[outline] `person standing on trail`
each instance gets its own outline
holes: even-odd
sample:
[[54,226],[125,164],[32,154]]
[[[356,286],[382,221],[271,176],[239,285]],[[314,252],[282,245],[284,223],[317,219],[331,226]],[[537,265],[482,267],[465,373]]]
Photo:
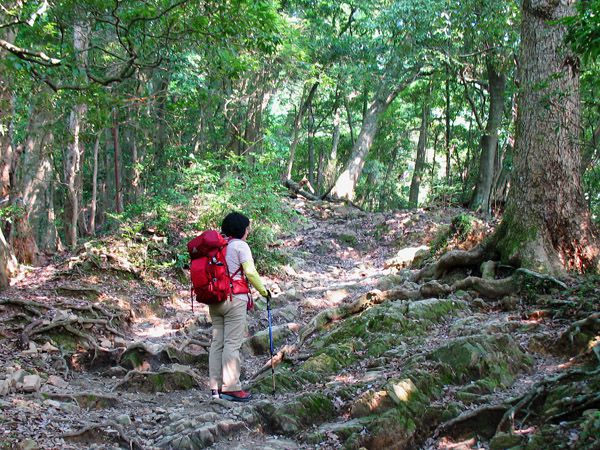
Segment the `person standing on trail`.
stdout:
[[[212,397],[241,402],[247,402],[253,397],[249,392],[242,390],[240,380],[240,349],[246,332],[247,320],[247,310],[252,309],[253,303],[249,293],[233,294],[231,300],[209,305],[209,311],[212,322],[212,340],[209,357],[209,381]],[[221,226],[221,232],[228,240],[226,256],[226,263],[234,285],[250,282],[262,296],[266,297],[269,293],[256,270],[250,248],[246,241],[250,228],[250,220],[242,214],[237,212],[232,212],[225,217]]]

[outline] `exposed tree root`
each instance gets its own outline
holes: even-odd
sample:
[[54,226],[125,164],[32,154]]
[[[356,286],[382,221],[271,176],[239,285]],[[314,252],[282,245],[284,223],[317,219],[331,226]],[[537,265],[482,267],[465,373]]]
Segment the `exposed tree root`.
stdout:
[[[498,424],[497,431],[507,431],[514,426],[515,421],[517,417],[522,417],[522,421],[527,420],[531,415],[535,413],[536,406],[544,404],[546,398],[551,390],[557,385],[571,381],[586,380],[596,376],[600,373],[600,368],[589,371],[582,369],[576,369],[567,371],[559,376],[544,380],[540,382],[526,394],[521,397],[511,408],[507,410],[502,419]],[[587,409],[600,407],[600,394],[595,392],[589,395],[584,395],[564,398],[559,413],[546,418],[545,421],[558,421],[566,417],[571,416]]]
[[515,294],[527,289],[546,289],[551,287],[568,288],[565,284],[558,279],[526,269],[521,268],[516,270],[512,276],[499,280],[474,277],[468,277],[462,280],[455,282],[452,287],[453,290],[473,290],[485,297],[492,298],[499,298],[511,294]]
[[39,309],[50,310],[55,306],[46,305],[38,302],[33,301],[13,299],[4,298],[0,300],[0,304],[12,305],[15,306],[20,307],[28,311],[32,314],[38,317],[43,314]]
[[[454,437],[462,436],[465,432],[470,432],[474,430],[488,434],[488,438],[493,436],[495,427],[502,419],[510,407],[507,405],[490,405],[464,412],[457,417],[441,424],[435,431],[433,437],[437,438],[443,435],[448,435]],[[489,430],[482,430],[482,426],[489,428]]]
[[403,288],[397,288],[383,292],[378,290],[374,290],[360,297],[352,303],[343,305],[323,311],[318,314],[306,325],[299,331],[299,342],[301,346],[306,339],[315,332],[323,329],[330,323],[335,321],[344,319],[352,315],[357,314],[369,308],[369,307],[383,303],[387,301],[393,301],[407,299],[417,299],[421,297],[419,290]]
[[488,254],[487,247],[481,245],[468,251],[462,250],[453,250],[448,252],[441,256],[437,262],[430,264],[426,266],[414,275],[413,281],[417,282],[424,280],[441,279],[448,271],[457,267],[479,267],[481,263],[487,259]]
[[[562,347],[568,350],[569,355],[576,351],[578,353],[592,350],[591,345],[598,345],[597,341],[594,342],[600,332],[600,313],[596,312],[583,319],[572,323],[560,336],[557,343]],[[596,354],[600,358],[600,356]]]
[[[122,426],[113,421],[108,421],[100,424],[94,424],[87,426],[81,430],[75,432],[63,434],[62,437],[67,440],[86,444],[99,443],[106,443],[106,439],[115,440],[125,443],[130,449],[143,449],[143,446],[135,439],[127,435]],[[113,430],[116,432],[116,436],[111,436],[111,432]]]

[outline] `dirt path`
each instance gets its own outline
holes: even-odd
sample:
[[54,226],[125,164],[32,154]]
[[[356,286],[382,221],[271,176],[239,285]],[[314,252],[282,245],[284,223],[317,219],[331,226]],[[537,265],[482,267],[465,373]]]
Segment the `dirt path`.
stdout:
[[[218,449],[247,448],[281,449],[298,448],[337,448],[340,444],[338,434],[325,432],[320,442],[295,441],[276,432],[282,428],[265,417],[265,408],[289,403],[298,398],[298,392],[280,389],[275,396],[257,393],[252,403],[241,405],[210,398],[207,386],[207,346],[210,339],[210,322],[206,307],[198,305],[192,315],[185,285],[172,279],[151,280],[126,271],[84,271],[65,263],[32,271],[16,285],[2,294],[2,299],[30,300],[45,305],[38,318],[52,324],[58,313],[67,317],[74,312],[67,305],[116,304],[134,316],[117,320],[112,325],[129,323],[124,336],[116,336],[97,323],[82,324],[96,340],[96,350],[81,348],[81,342],[53,339],[54,347],[77,347],[82,357],[66,360],[56,348],[44,347],[47,340],[42,338],[25,351],[16,348],[17,333],[7,332],[0,348],[0,360],[6,378],[18,378],[20,370],[40,377],[41,385],[26,394],[21,385],[0,398],[0,448],[203,448],[211,445]],[[387,289],[398,281],[398,264],[385,269],[386,263],[404,247],[417,247],[432,240],[438,225],[449,222],[457,210],[369,215],[343,206],[321,206],[296,200],[291,202],[300,217],[297,230],[282,240],[292,259],[283,276],[267,279],[274,296],[273,324],[286,332],[277,335],[277,348],[297,342],[297,331],[321,310],[348,303],[374,288]],[[482,301],[474,316],[458,315],[439,322],[423,337],[408,337],[402,345],[402,357],[371,357],[364,353],[361,362],[341,371],[336,379],[350,384],[365,382],[365,374],[373,372],[379,380],[392,379],[404,371],[404,362],[439,347],[453,337],[474,334],[485,328],[511,334],[526,349],[533,331],[547,336],[556,331],[546,327],[543,321],[528,321],[513,310],[492,309]],[[490,393],[483,401],[492,403],[520,394],[543,375],[558,370],[560,360],[538,354],[527,372],[521,373],[511,389]],[[249,345],[245,347],[244,378],[249,381],[269,359],[264,347],[257,350]],[[255,335],[267,329],[265,306],[259,301],[258,309],[249,315],[249,334]],[[353,398],[338,401],[335,423],[348,421]],[[19,324],[13,306],[0,303],[0,317],[8,324]],[[337,398],[338,392],[330,381],[307,386]],[[437,402],[444,405],[457,400],[455,388],[450,388]],[[440,449],[440,439],[429,439],[423,446]],[[295,361],[302,362],[310,355],[300,353]],[[150,381],[148,372],[160,374]],[[479,398],[471,407],[482,406]],[[126,373],[135,367],[141,371]]]

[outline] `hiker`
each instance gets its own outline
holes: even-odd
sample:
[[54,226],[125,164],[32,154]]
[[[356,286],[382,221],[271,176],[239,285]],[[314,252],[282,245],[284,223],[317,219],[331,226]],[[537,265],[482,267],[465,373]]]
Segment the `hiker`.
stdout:
[[269,294],[256,270],[250,248],[246,241],[250,228],[250,220],[242,214],[237,212],[232,212],[225,217],[222,223],[221,232],[228,240],[226,260],[228,270],[232,277],[234,292],[232,299],[209,305],[209,311],[212,321],[212,341],[209,357],[209,380],[212,397],[241,402],[248,402],[252,396],[249,392],[242,390],[240,382],[240,348],[245,336],[247,321],[246,313],[253,305],[247,282],[249,281],[264,298]]

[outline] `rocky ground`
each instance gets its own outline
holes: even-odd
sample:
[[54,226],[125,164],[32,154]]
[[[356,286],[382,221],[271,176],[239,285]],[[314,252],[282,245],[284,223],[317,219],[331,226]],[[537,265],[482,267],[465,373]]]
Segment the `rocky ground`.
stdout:
[[269,358],[266,307],[260,299],[250,317],[243,376],[256,398],[246,405],[211,399],[206,385],[210,322],[206,307],[198,304],[192,314],[185,274],[149,272],[129,258],[144,240],[144,259],[162,248],[163,236],[132,236],[132,245],[112,242],[104,246],[85,245],[76,256],[30,271],[0,296],[0,448],[216,448],[221,449],[364,448],[599,448],[600,406],[598,284],[579,280],[567,289],[533,289],[495,299],[483,298],[475,292],[441,289],[438,282],[414,283],[415,266],[430,255],[429,247],[442,248],[445,244],[471,246],[490,228],[484,223],[442,240],[440,235],[462,211],[451,209],[370,215],[342,205],[326,205],[289,200],[298,217],[296,228],[278,243],[291,259],[279,275],[266,278],[273,293],[273,315],[276,346],[276,391],[273,395]]

